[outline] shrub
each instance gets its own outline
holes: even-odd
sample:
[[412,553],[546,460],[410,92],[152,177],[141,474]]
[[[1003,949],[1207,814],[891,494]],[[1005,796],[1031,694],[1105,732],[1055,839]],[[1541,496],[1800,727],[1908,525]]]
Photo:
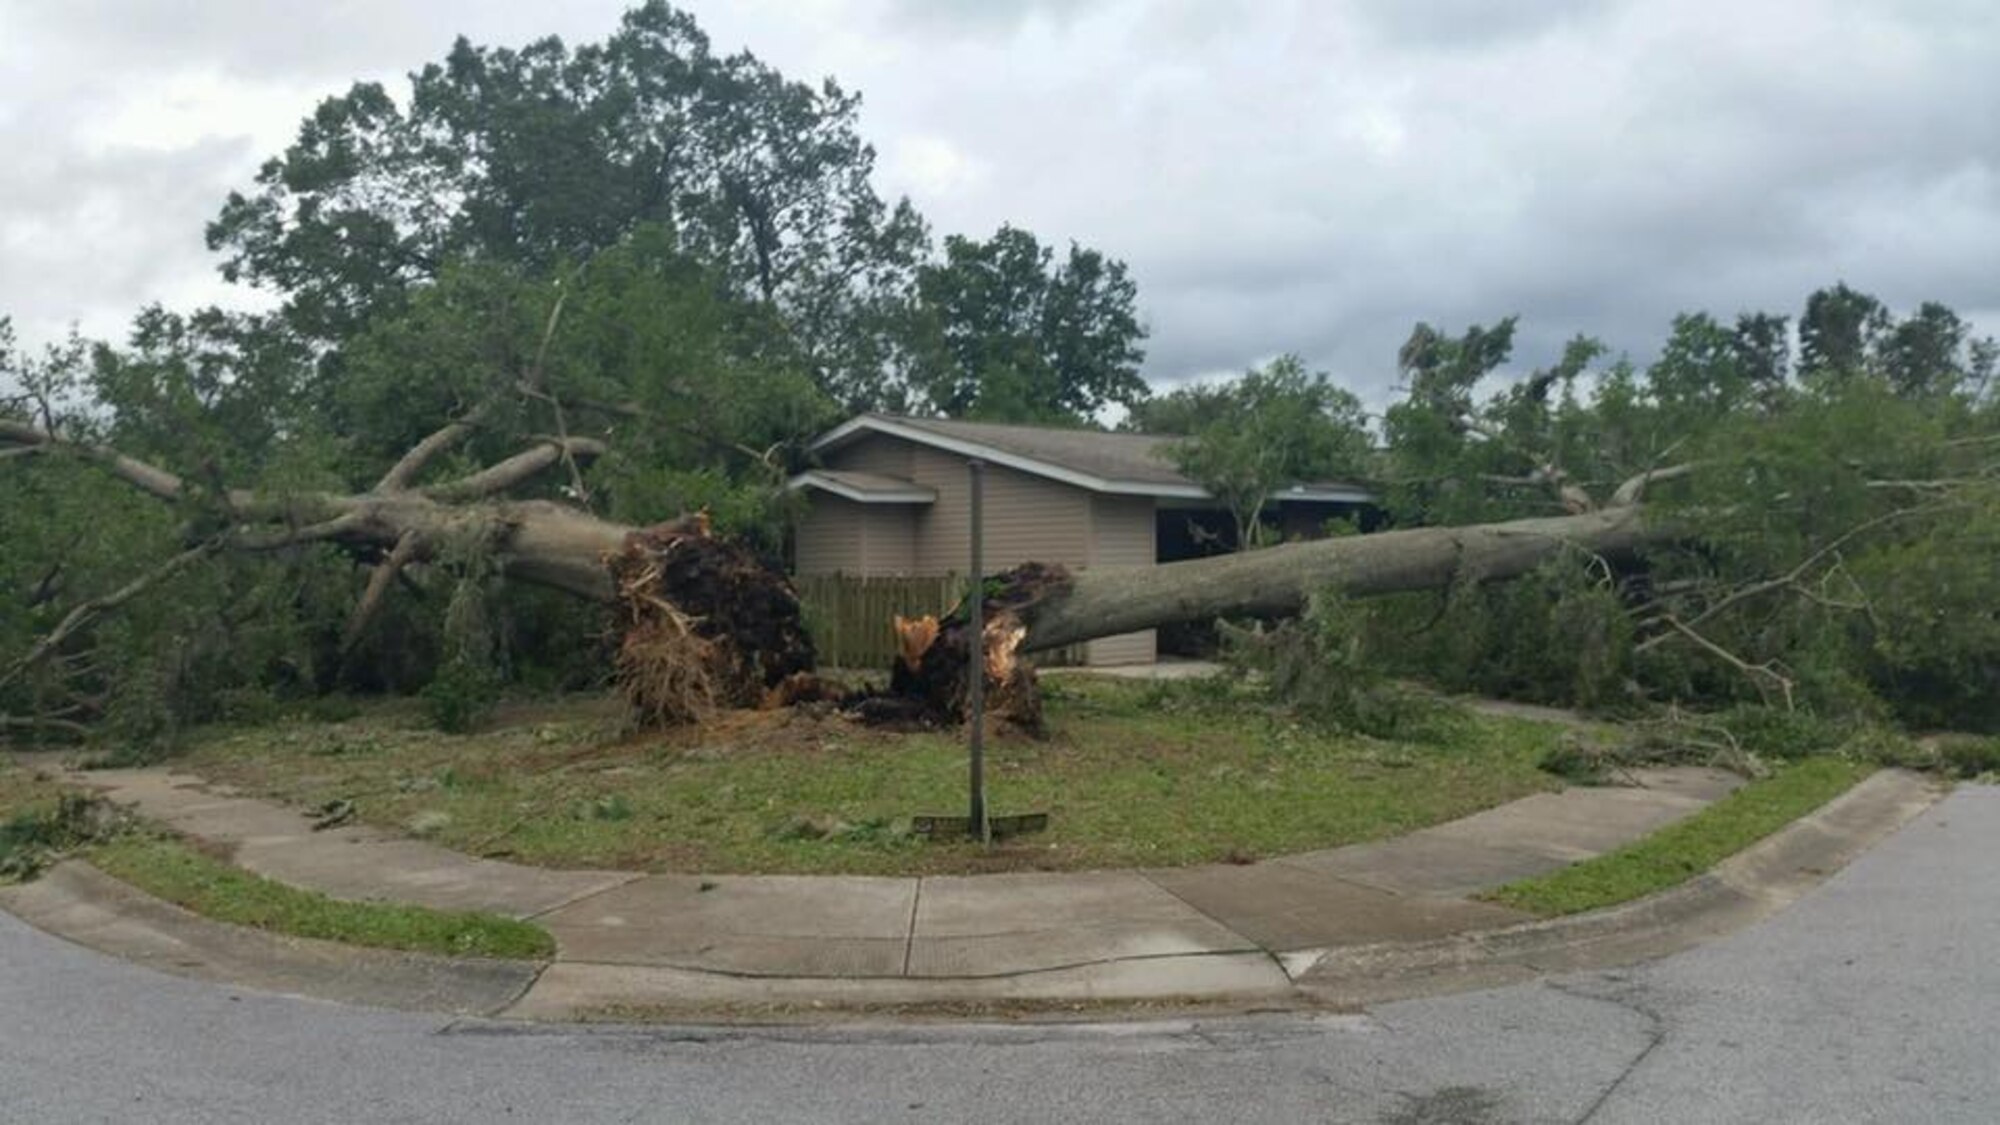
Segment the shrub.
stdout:
[[1329,591],[1312,595],[1302,616],[1273,625],[1222,626],[1225,662],[1240,674],[1256,673],[1256,685],[1270,701],[1311,720],[1378,738],[1425,741],[1445,737],[1456,710],[1444,701],[1419,695],[1388,680],[1368,649],[1363,617],[1349,600]]
[[1835,751],[1848,741],[1849,730],[1835,721],[1807,711],[1748,705],[1742,705],[1712,716],[1710,721],[1728,732],[1744,752],[1777,759],[1788,760]]

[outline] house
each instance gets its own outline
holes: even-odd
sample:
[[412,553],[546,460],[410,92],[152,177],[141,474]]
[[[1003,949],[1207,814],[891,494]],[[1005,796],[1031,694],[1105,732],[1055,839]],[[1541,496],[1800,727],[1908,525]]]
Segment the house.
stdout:
[[[794,475],[788,487],[805,495],[806,507],[796,527],[794,566],[800,575],[931,576],[966,572],[970,518],[968,460],[986,462],[983,553],[989,573],[1030,560],[1078,568],[1149,565],[1233,549],[1234,523],[1207,492],[1177,471],[1165,452],[1173,437],[864,414],[816,438],[809,450],[822,467]],[[1328,519],[1356,515],[1373,497],[1358,485],[1335,482],[1294,487],[1276,496],[1265,516],[1290,538],[1315,535]],[[1147,632],[1090,641],[1084,657],[1092,665],[1150,663],[1156,656],[1156,634]]]

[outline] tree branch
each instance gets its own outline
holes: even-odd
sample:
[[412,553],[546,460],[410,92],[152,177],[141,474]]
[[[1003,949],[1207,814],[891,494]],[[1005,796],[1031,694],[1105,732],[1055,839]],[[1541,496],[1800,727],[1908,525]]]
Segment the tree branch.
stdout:
[[464,441],[475,429],[492,404],[490,400],[475,408],[464,417],[439,428],[410,449],[393,465],[375,485],[373,491],[383,493],[406,491],[416,476],[436,457]]
[[697,422],[668,417],[633,402],[615,402],[576,396],[569,396],[563,400],[573,409],[637,420],[658,422],[670,427],[716,451],[736,453],[758,464],[776,476],[783,477],[784,467],[777,459],[777,454],[785,446],[782,441],[762,450],[747,444],[718,436],[713,427]]
[[454,503],[491,497],[514,487],[567,458],[593,459],[607,452],[605,444],[594,439],[573,437],[566,440],[551,439],[476,473],[421,490],[421,496],[440,503]]
[[1679,464],[1647,470],[1621,483],[1615,491],[1608,506],[1613,507],[1623,507],[1635,505],[1642,500],[1646,489],[1652,484],[1687,477],[1699,467],[1699,462],[1686,462]]
[[422,538],[414,528],[403,532],[386,558],[372,570],[366,589],[350,615],[342,636],[340,651],[343,659],[352,652],[379,609],[387,590],[405,566],[417,555],[423,544]]
[[556,438],[565,450],[561,460],[568,472],[574,501],[587,508],[589,504],[589,492],[576,459],[568,451],[570,440],[565,413],[558,397],[523,386],[523,392],[535,398],[545,401],[550,405],[557,428]]
[[224,537],[217,537],[180,553],[152,570],[107,595],[86,601],[76,606],[46,635],[25,654],[0,673],[0,686],[10,683],[42,661],[70,637],[87,626],[99,615],[124,604],[177,575],[195,562],[214,554],[223,546]]
[[1777,671],[1773,662],[1752,665],[1696,631],[1672,615],[1666,615],[1662,619],[1666,624],[1707,652],[1740,671],[1757,686],[1760,694],[1765,694],[1765,683],[1758,677],[1764,677],[1781,689],[1787,711],[1794,709],[1793,689],[1795,685],[1790,678]]
[[67,719],[41,716],[16,716],[0,714],[0,730],[11,729],[48,729],[60,731],[80,739],[88,738],[90,729],[81,723]]
[[[0,417],[0,452],[27,450],[72,455],[100,464],[121,480],[158,499],[177,503],[190,495],[185,481],[179,476],[151,464],[126,455],[109,446],[71,441],[29,424]],[[288,519],[306,515],[324,516],[352,508],[352,500],[323,493],[263,493],[245,490],[217,488],[215,496],[229,515],[239,520]]]
[[332,519],[312,524],[271,532],[238,532],[226,544],[233,549],[248,552],[266,552],[309,543],[335,540],[363,530],[367,521],[357,512],[348,512]]
[[0,417],[0,449],[11,452],[25,450],[72,453],[103,464],[121,479],[161,499],[177,501],[185,494],[182,479],[162,469],[126,456],[106,446],[70,442],[32,425]]
[[[1703,610],[1685,625],[1671,614],[1663,614],[1657,619],[1684,631],[1712,619],[1736,604],[1768,592],[1789,588],[1803,592],[1801,581],[1811,569],[1862,534],[1897,520],[1942,509],[1951,505],[1934,503],[1913,508],[1895,510],[1867,520],[1851,528],[1809,555],[1784,575],[1751,583],[1741,587]],[[1673,634],[1660,634],[1634,645],[1634,653],[1644,653],[1671,639]],[[1843,608],[1849,608],[1843,604],[1814,599]]]

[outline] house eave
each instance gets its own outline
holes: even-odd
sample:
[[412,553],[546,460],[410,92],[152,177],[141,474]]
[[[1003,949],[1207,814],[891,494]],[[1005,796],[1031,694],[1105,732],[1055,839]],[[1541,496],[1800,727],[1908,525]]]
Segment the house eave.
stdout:
[[878,504],[928,505],[935,502],[937,497],[934,489],[912,483],[906,487],[894,489],[859,489],[837,479],[811,470],[798,474],[789,479],[785,486],[786,491],[794,492],[809,488],[817,489],[858,503]]
[[[947,436],[881,416],[861,415],[841,424],[815,440],[807,449],[814,455],[836,449],[868,434],[881,434],[1064,483],[1095,493],[1174,500],[1214,501],[1213,494],[1193,483],[1134,481],[1103,477],[1013,453],[980,443]],[[1364,489],[1323,486],[1300,486],[1274,493],[1273,500],[1368,503],[1375,497]]]
[[1212,497],[1196,485],[1122,480],[1101,477],[1033,458],[1025,457],[979,443],[937,434],[921,428],[901,424],[891,419],[864,415],[849,420],[814,441],[808,452],[819,453],[835,449],[866,433],[882,434],[1068,484],[1093,492],[1110,494],[1206,500]]

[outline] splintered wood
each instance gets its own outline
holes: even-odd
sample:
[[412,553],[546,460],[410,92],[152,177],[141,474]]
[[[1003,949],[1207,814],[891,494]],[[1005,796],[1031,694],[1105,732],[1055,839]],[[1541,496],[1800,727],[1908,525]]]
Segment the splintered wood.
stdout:
[[[898,654],[887,690],[851,701],[850,710],[865,721],[884,725],[947,726],[965,722],[974,632],[968,621],[963,603],[947,617],[894,617]],[[1061,568],[1029,563],[987,580],[989,588],[983,609],[985,619],[978,631],[979,665],[986,674],[988,719],[999,727],[1037,735],[1043,731],[1040,695],[1034,668],[1019,655],[1028,632],[1019,611],[1067,583],[1067,574]]]

